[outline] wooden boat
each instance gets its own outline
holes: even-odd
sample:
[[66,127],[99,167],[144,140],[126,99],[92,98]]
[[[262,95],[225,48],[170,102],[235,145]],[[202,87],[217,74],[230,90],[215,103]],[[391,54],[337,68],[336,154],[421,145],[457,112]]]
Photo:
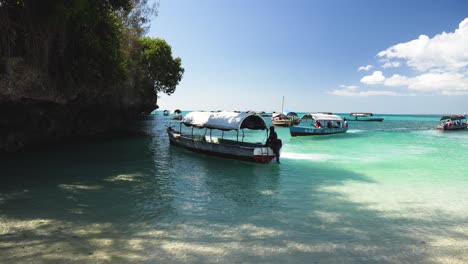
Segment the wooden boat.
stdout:
[[260,111],[260,116],[265,117],[271,117],[272,115],[272,113],[267,113],[263,111],[261,113]]
[[299,123],[300,119],[297,113],[295,112],[289,112],[288,111],[287,116],[292,119],[291,125],[297,125]]
[[463,115],[459,114],[454,114],[450,115],[445,115],[440,119],[441,123],[437,126],[437,129],[446,131],[455,130],[461,130],[466,129],[468,125],[467,124],[466,117],[463,113]]
[[272,115],[271,111],[270,113],[268,113],[264,111],[258,111],[250,110],[246,112],[249,113],[255,113],[261,116],[262,117],[271,117]]
[[373,117],[372,118],[373,114],[371,113],[350,113],[350,115],[348,115],[352,118],[348,120],[351,121],[368,121],[381,122],[385,119],[384,118],[378,117],[379,118]]
[[281,113],[274,113],[272,116],[272,124],[275,126],[279,126],[288,127],[292,125],[293,123],[293,119],[290,117]]
[[182,120],[182,111],[179,109],[177,109],[175,110],[171,113],[175,115],[170,118],[172,120]]
[[[259,130],[266,130],[268,139],[268,131],[266,123],[262,117],[254,113],[222,112],[191,112],[186,115],[180,123],[179,132],[170,126],[167,130],[170,143],[197,152],[215,156],[260,163],[267,163],[276,157],[272,149],[261,143],[256,143],[244,142],[244,129]],[[237,140],[224,139],[224,131],[233,131],[237,131]],[[205,135],[197,135],[193,133],[194,128],[205,128]],[[223,130],[221,138],[212,136],[212,130]],[[191,133],[182,133],[182,124],[193,129]],[[239,132],[243,133],[239,141]],[[206,134],[209,129],[209,135]]]
[[284,95],[282,98],[282,103],[281,112],[273,112],[271,117],[272,119],[272,124],[275,126],[279,126],[288,127],[292,125],[293,123],[293,118],[284,114],[283,115],[284,103]]
[[298,125],[293,126],[289,127],[291,136],[295,137],[296,136],[328,135],[331,134],[343,133],[347,132],[348,128],[347,123],[341,117],[336,115],[320,114],[307,114],[302,116],[300,120]]

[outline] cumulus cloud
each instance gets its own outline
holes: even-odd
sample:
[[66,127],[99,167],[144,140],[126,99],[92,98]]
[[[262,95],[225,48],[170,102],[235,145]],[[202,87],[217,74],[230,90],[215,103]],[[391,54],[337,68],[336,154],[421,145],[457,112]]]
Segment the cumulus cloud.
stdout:
[[468,94],[468,78],[462,74],[458,73],[428,73],[417,76],[409,79],[408,88],[412,90],[425,92],[430,91],[438,93],[447,95],[454,94]]
[[367,66],[362,66],[358,68],[358,71],[368,71],[374,67],[371,65],[365,65]]
[[443,71],[455,71],[468,66],[468,17],[459,24],[458,29],[450,33],[443,32],[431,38],[425,35],[421,35],[418,39],[412,40],[408,42],[398,44],[378,53],[377,56],[386,59],[390,62],[399,59],[405,60],[408,66],[418,71],[422,72],[430,70]]
[[349,90],[355,90],[360,87],[353,85],[340,85],[340,89],[341,88]]
[[[465,18],[453,32],[443,32],[432,37],[421,35],[416,39],[406,42],[394,45],[382,51],[377,54],[378,62],[383,70],[394,67],[393,71],[399,70],[400,73],[394,74],[390,77],[386,77],[382,71],[375,71],[370,75],[362,77],[360,81],[364,86],[363,88],[351,90],[342,88],[343,89],[333,91],[333,94],[351,96],[396,95],[403,95],[400,93],[388,91],[365,91],[365,85],[382,85],[382,87],[395,88],[404,88],[408,90],[404,95],[415,95],[413,93],[429,95],[468,95],[468,18]],[[402,70],[408,70],[412,71],[405,74],[401,74]],[[361,66],[358,70],[366,70],[366,66]],[[397,68],[403,65],[409,66],[407,68]]]
[[385,79],[384,84],[385,86],[400,87],[408,86],[409,84],[410,83],[408,78],[407,77],[396,74],[394,74],[394,75],[390,77]]
[[382,66],[382,68],[395,68],[400,66],[400,62],[396,61],[390,62],[391,61],[384,63]]
[[415,76],[416,77],[408,77],[396,74],[390,77],[385,79],[384,84],[385,86],[398,87],[404,87],[410,90],[418,92],[438,94],[445,95],[468,95],[468,79],[464,74],[458,73],[447,72],[445,73],[427,73]]
[[377,84],[382,84],[385,80],[385,78],[382,72],[380,71],[374,71],[372,75],[368,75],[363,77],[360,81],[361,83],[368,84],[372,84],[370,85]]
[[328,93],[335,95],[342,96],[360,97],[373,96],[407,96],[407,94],[403,94],[392,91],[378,90],[362,91],[358,91],[359,87],[355,85],[339,85],[340,89],[336,89]]
[[359,97],[378,96],[407,96],[409,95],[398,93],[393,91],[377,90],[361,91],[357,91],[354,89],[349,89],[343,88],[345,89],[337,89],[330,92],[330,94],[341,96]]

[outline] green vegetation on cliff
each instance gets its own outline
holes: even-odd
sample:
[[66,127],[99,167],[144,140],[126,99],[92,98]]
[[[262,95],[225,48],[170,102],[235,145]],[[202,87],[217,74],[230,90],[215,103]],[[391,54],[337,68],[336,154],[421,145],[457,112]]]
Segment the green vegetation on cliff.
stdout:
[[[23,69],[25,74],[33,70],[37,78],[28,84],[46,87],[42,97],[50,95],[67,98],[79,95],[89,96],[93,95],[128,94],[129,90],[141,91],[147,89],[157,92],[172,93],[181,79],[183,72],[180,58],[172,58],[171,47],[163,40],[143,37],[149,17],[155,13],[155,6],[149,6],[146,0],[41,0],[0,0],[0,79],[16,78],[13,73],[19,74]],[[39,95],[38,91],[33,91],[33,95]],[[3,96],[9,95],[3,91]],[[156,93],[151,98],[156,99]]]
[[155,92],[163,92],[169,95],[173,93],[182,77],[184,70],[181,66],[181,58],[172,59],[171,47],[162,39],[154,39],[147,37],[145,37],[140,40],[143,52],[141,60],[143,64],[146,75],[154,84]]
[[0,0],[0,151],[19,149],[30,143],[54,140],[72,136],[86,136],[106,131],[121,126],[138,115],[150,112],[156,108],[157,92],[172,94],[180,81],[184,72],[180,58],[173,58],[171,47],[163,40],[144,37],[150,17],[156,14],[156,4],[150,5],[147,0]]

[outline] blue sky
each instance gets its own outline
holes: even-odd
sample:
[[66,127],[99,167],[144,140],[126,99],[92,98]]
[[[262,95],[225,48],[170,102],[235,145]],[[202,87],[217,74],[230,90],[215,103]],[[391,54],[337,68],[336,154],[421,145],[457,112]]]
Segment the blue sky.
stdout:
[[164,38],[172,47],[173,55],[181,58],[185,71],[183,79],[172,96],[162,95],[158,102],[160,109],[209,110],[254,110],[273,111],[281,110],[282,97],[285,97],[285,110],[311,112],[319,111],[423,114],[458,113],[468,112],[468,19],[468,1],[463,0],[425,1],[401,1],[329,0],[325,1],[273,0],[159,0],[158,17],[153,18],[148,36]]

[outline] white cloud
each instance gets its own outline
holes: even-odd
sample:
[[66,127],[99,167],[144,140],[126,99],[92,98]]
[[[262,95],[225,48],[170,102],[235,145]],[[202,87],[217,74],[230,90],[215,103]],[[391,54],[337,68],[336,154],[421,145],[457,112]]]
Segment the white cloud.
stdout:
[[407,77],[396,74],[388,78],[384,81],[384,85],[386,86],[399,87],[404,87],[409,85],[409,81]]
[[409,96],[404,94],[403,94],[392,91],[368,90],[370,91],[358,91],[346,89],[340,89],[342,90],[337,89],[330,92],[330,94],[341,96],[359,97],[378,96]]
[[363,77],[360,81],[361,83],[368,84],[381,84],[385,81],[385,77],[383,75],[381,71],[374,71],[372,75],[368,75]]
[[[376,54],[379,58],[378,62],[383,69],[400,67],[402,64],[406,64],[413,72],[408,75],[398,73],[386,78],[382,71],[375,71],[370,75],[365,76],[359,81],[363,84],[370,85],[382,85],[388,87],[396,87],[405,88],[413,94],[403,94],[406,95],[414,95],[414,93],[428,95],[468,95],[468,18],[465,18],[459,25],[458,29],[448,33],[444,32],[438,34],[431,38],[425,35],[418,36],[419,38],[392,46]],[[351,96],[393,95],[404,95],[400,93],[388,91],[361,91],[345,89],[335,90],[333,94]]]
[[351,90],[345,89],[336,89],[338,90],[334,90],[328,93],[335,95],[342,96],[358,96],[355,94],[359,94],[356,92]]
[[372,90],[368,91],[363,91],[359,93],[361,97],[362,96],[403,96],[403,94],[397,93],[393,91],[379,91]]
[[358,68],[358,71],[368,71],[374,67],[371,65],[365,65],[367,66],[362,66]]
[[390,61],[385,63],[382,66],[382,68],[395,68],[400,66],[400,62],[395,61],[391,62]]
[[378,53],[377,56],[387,59],[391,61],[395,59],[401,59],[405,60],[408,66],[418,71],[423,72],[430,70],[441,71],[456,71],[468,66],[468,18],[466,18],[459,24],[459,28],[453,32],[437,34],[432,38],[422,35],[417,39],[407,42],[398,44]]
[[423,74],[410,79],[408,86],[409,89],[417,91],[428,92],[434,92],[446,95],[453,94],[468,94],[468,79],[463,74],[455,73],[426,73],[428,74]]
[[392,91],[376,90],[362,91],[358,91],[359,87],[354,85],[340,85],[340,89],[336,89],[328,93],[335,95],[342,96],[362,97],[371,96],[406,96],[409,94],[403,94]]
[[340,85],[340,89],[341,88],[349,90],[355,90],[360,87],[353,85]]
[[419,92],[446,95],[457,95],[468,94],[468,78],[465,77],[465,75],[458,73],[452,73],[448,72],[446,73],[427,73],[423,74],[413,77],[409,77],[403,76],[396,74],[390,77],[385,79],[384,84],[385,86],[400,87],[405,87],[411,90]]

